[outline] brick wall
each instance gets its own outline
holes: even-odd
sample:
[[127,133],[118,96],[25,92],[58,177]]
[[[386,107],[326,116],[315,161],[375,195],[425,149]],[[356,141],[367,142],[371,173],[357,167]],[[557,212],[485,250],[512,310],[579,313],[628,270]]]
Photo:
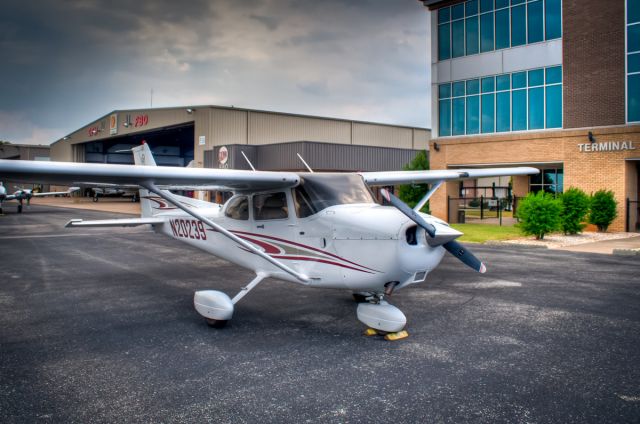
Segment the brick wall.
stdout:
[[[588,143],[588,130],[573,130],[551,131],[493,136],[465,137],[433,140],[440,145],[440,151],[431,148],[430,159],[431,169],[445,169],[452,166],[483,164],[499,166],[501,164],[519,164],[536,166],[536,163],[562,163],[564,170],[564,188],[577,187],[589,193],[602,189],[613,190],[618,206],[618,217],[611,227],[612,232],[625,230],[626,197],[637,198],[637,181],[636,168],[628,165],[627,159],[640,159],[640,125],[591,129],[598,143],[612,141],[632,141],[637,150],[598,152],[580,152],[578,144]],[[446,190],[439,190],[431,199],[430,206],[433,214],[443,219],[447,219],[447,194],[456,198],[458,183],[448,183]],[[524,180],[519,179],[513,183],[521,196]]]
[[609,0],[605,2],[596,0],[563,0],[563,92],[564,128],[581,128],[597,126],[619,125],[625,123],[625,0]]

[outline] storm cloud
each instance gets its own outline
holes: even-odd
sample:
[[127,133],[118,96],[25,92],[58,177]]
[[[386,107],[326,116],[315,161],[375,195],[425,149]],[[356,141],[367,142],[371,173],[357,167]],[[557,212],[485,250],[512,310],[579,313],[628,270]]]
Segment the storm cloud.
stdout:
[[361,0],[357,1],[339,0],[307,1],[303,0],[196,0],[188,2],[145,0],[136,1],[76,0],[54,2],[5,0],[0,22],[0,52],[2,59],[0,85],[0,139],[16,142],[48,143],[115,109],[150,107],[152,88],[154,107],[213,104],[427,127],[429,120],[428,14],[418,1]]

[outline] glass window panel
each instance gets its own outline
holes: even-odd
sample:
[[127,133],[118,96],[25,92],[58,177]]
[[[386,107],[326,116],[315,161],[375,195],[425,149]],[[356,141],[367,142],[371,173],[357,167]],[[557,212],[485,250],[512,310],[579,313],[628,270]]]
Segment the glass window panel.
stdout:
[[501,75],[496,77],[496,90],[498,91],[509,90],[511,82],[510,81],[510,76],[511,75],[507,74],[505,75]]
[[539,70],[528,71],[528,83],[529,87],[543,85],[544,83],[544,70],[542,69],[537,69]]
[[466,87],[467,95],[479,94],[479,82],[478,78],[473,80],[468,80],[466,83]]
[[548,40],[553,39],[560,38],[562,34],[561,23],[561,0],[545,0],[545,23],[546,31],[545,38]]
[[640,53],[636,53],[628,56],[628,72],[631,73],[636,72],[640,72]]
[[439,98],[442,99],[451,97],[451,85],[452,84],[448,83],[447,84],[443,84],[439,85]]
[[465,3],[465,6],[466,16],[472,16],[478,13],[478,0],[470,0]]
[[636,122],[640,121],[640,74],[628,75],[628,122]]
[[483,94],[481,101],[482,110],[481,114],[482,118],[482,133],[490,133],[495,131],[495,127],[494,124],[495,120],[494,105],[494,94]]
[[562,69],[561,65],[556,67],[548,68],[546,70],[546,83],[548,84],[561,83],[562,81]]
[[553,86],[546,87],[546,128],[562,128],[562,85],[555,85]]
[[457,97],[464,96],[465,94],[465,82],[456,82],[454,83],[453,84],[453,97]]
[[495,12],[495,45],[496,50],[510,47],[509,28],[509,9],[503,9]]
[[451,8],[447,7],[438,10],[438,23],[448,23],[450,20],[450,9]]
[[517,46],[526,44],[526,10],[524,5],[520,6],[514,7],[511,8],[511,46]]
[[627,22],[630,23],[640,22],[640,1],[636,0],[627,0]]
[[511,0],[511,5],[515,5],[524,3],[526,1],[524,0]]
[[521,88],[525,88],[527,84],[526,72],[518,72],[520,73],[516,73],[512,74],[512,88],[515,89]]
[[536,129],[540,129],[544,128],[544,89],[542,87],[538,88],[528,89],[528,121],[530,130]]
[[556,185],[557,190],[559,193],[564,191],[563,188],[564,184],[563,183],[563,169],[559,169],[557,170],[556,179]]
[[483,52],[492,51],[494,48],[494,13],[488,13],[480,16],[480,51]]
[[628,27],[628,31],[627,44],[628,47],[627,52],[633,52],[640,51],[640,25],[634,25]]
[[466,19],[466,54],[468,55],[477,54],[479,51],[479,29],[478,16],[474,16]]
[[487,78],[482,78],[482,92],[484,93],[491,92],[495,91],[494,78],[495,77],[485,77]]
[[466,113],[466,134],[475,134],[479,133],[479,114],[480,110],[479,105],[479,96],[467,96]]
[[510,119],[511,121],[510,112],[510,92],[501,92],[496,94],[496,131],[501,132],[510,131]]
[[480,3],[480,11],[481,13],[484,12],[492,11],[493,9],[493,0],[481,0]]
[[546,185],[554,185],[556,184],[557,176],[557,171],[554,169],[548,169],[542,171],[543,177],[543,184]]
[[530,176],[530,184],[533,185],[541,185],[542,183],[542,172]]
[[445,24],[443,25],[439,25],[438,30],[438,54],[439,60],[446,60],[451,58],[450,33],[450,24]]
[[529,3],[527,6],[527,22],[528,36],[527,43],[533,43],[543,41],[544,37],[543,30],[543,0],[539,0]]
[[527,101],[526,90],[516,90],[512,92],[512,130],[516,131],[527,130]]
[[453,100],[452,106],[453,112],[453,116],[452,120],[453,122],[452,135],[464,135],[465,131],[465,98],[458,98]]
[[451,100],[440,100],[439,103],[439,136],[451,136]]
[[464,3],[462,3],[451,7],[451,19],[454,20],[464,18]]
[[507,7],[509,4],[509,0],[495,0],[495,8],[497,9]]
[[452,23],[452,51],[451,56],[452,58],[464,56],[464,20],[460,20]]

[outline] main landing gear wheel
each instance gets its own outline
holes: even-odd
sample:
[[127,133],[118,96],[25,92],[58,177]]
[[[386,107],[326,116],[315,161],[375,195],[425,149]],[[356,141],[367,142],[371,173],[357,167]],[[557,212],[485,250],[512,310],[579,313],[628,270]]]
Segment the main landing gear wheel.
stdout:
[[93,197],[93,202],[98,202],[98,196],[97,195]]
[[223,328],[227,325],[228,321],[229,320],[218,320],[207,318],[205,318],[207,325],[213,328],[219,328],[217,329]]

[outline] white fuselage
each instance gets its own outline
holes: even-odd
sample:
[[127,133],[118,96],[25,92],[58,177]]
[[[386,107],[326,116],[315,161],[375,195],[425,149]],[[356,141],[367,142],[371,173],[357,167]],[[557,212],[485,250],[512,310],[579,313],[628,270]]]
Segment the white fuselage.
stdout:
[[[309,286],[327,288],[346,288],[357,291],[383,291],[386,283],[397,282],[397,289],[412,283],[424,281],[426,275],[440,263],[445,251],[442,247],[432,247],[427,244],[424,231],[418,228],[412,245],[408,243],[406,231],[415,224],[394,208],[369,203],[363,204],[338,205],[327,208],[314,215],[304,218],[289,215],[286,219],[262,220],[247,219],[239,220],[227,216],[223,205],[206,208],[198,208],[198,212],[300,273],[310,278]],[[296,278],[288,274],[182,211],[172,209],[153,215],[165,219],[165,223],[154,228],[160,232],[245,268],[285,280],[300,283]],[[423,216],[446,232],[449,227],[441,221],[429,215]]]

